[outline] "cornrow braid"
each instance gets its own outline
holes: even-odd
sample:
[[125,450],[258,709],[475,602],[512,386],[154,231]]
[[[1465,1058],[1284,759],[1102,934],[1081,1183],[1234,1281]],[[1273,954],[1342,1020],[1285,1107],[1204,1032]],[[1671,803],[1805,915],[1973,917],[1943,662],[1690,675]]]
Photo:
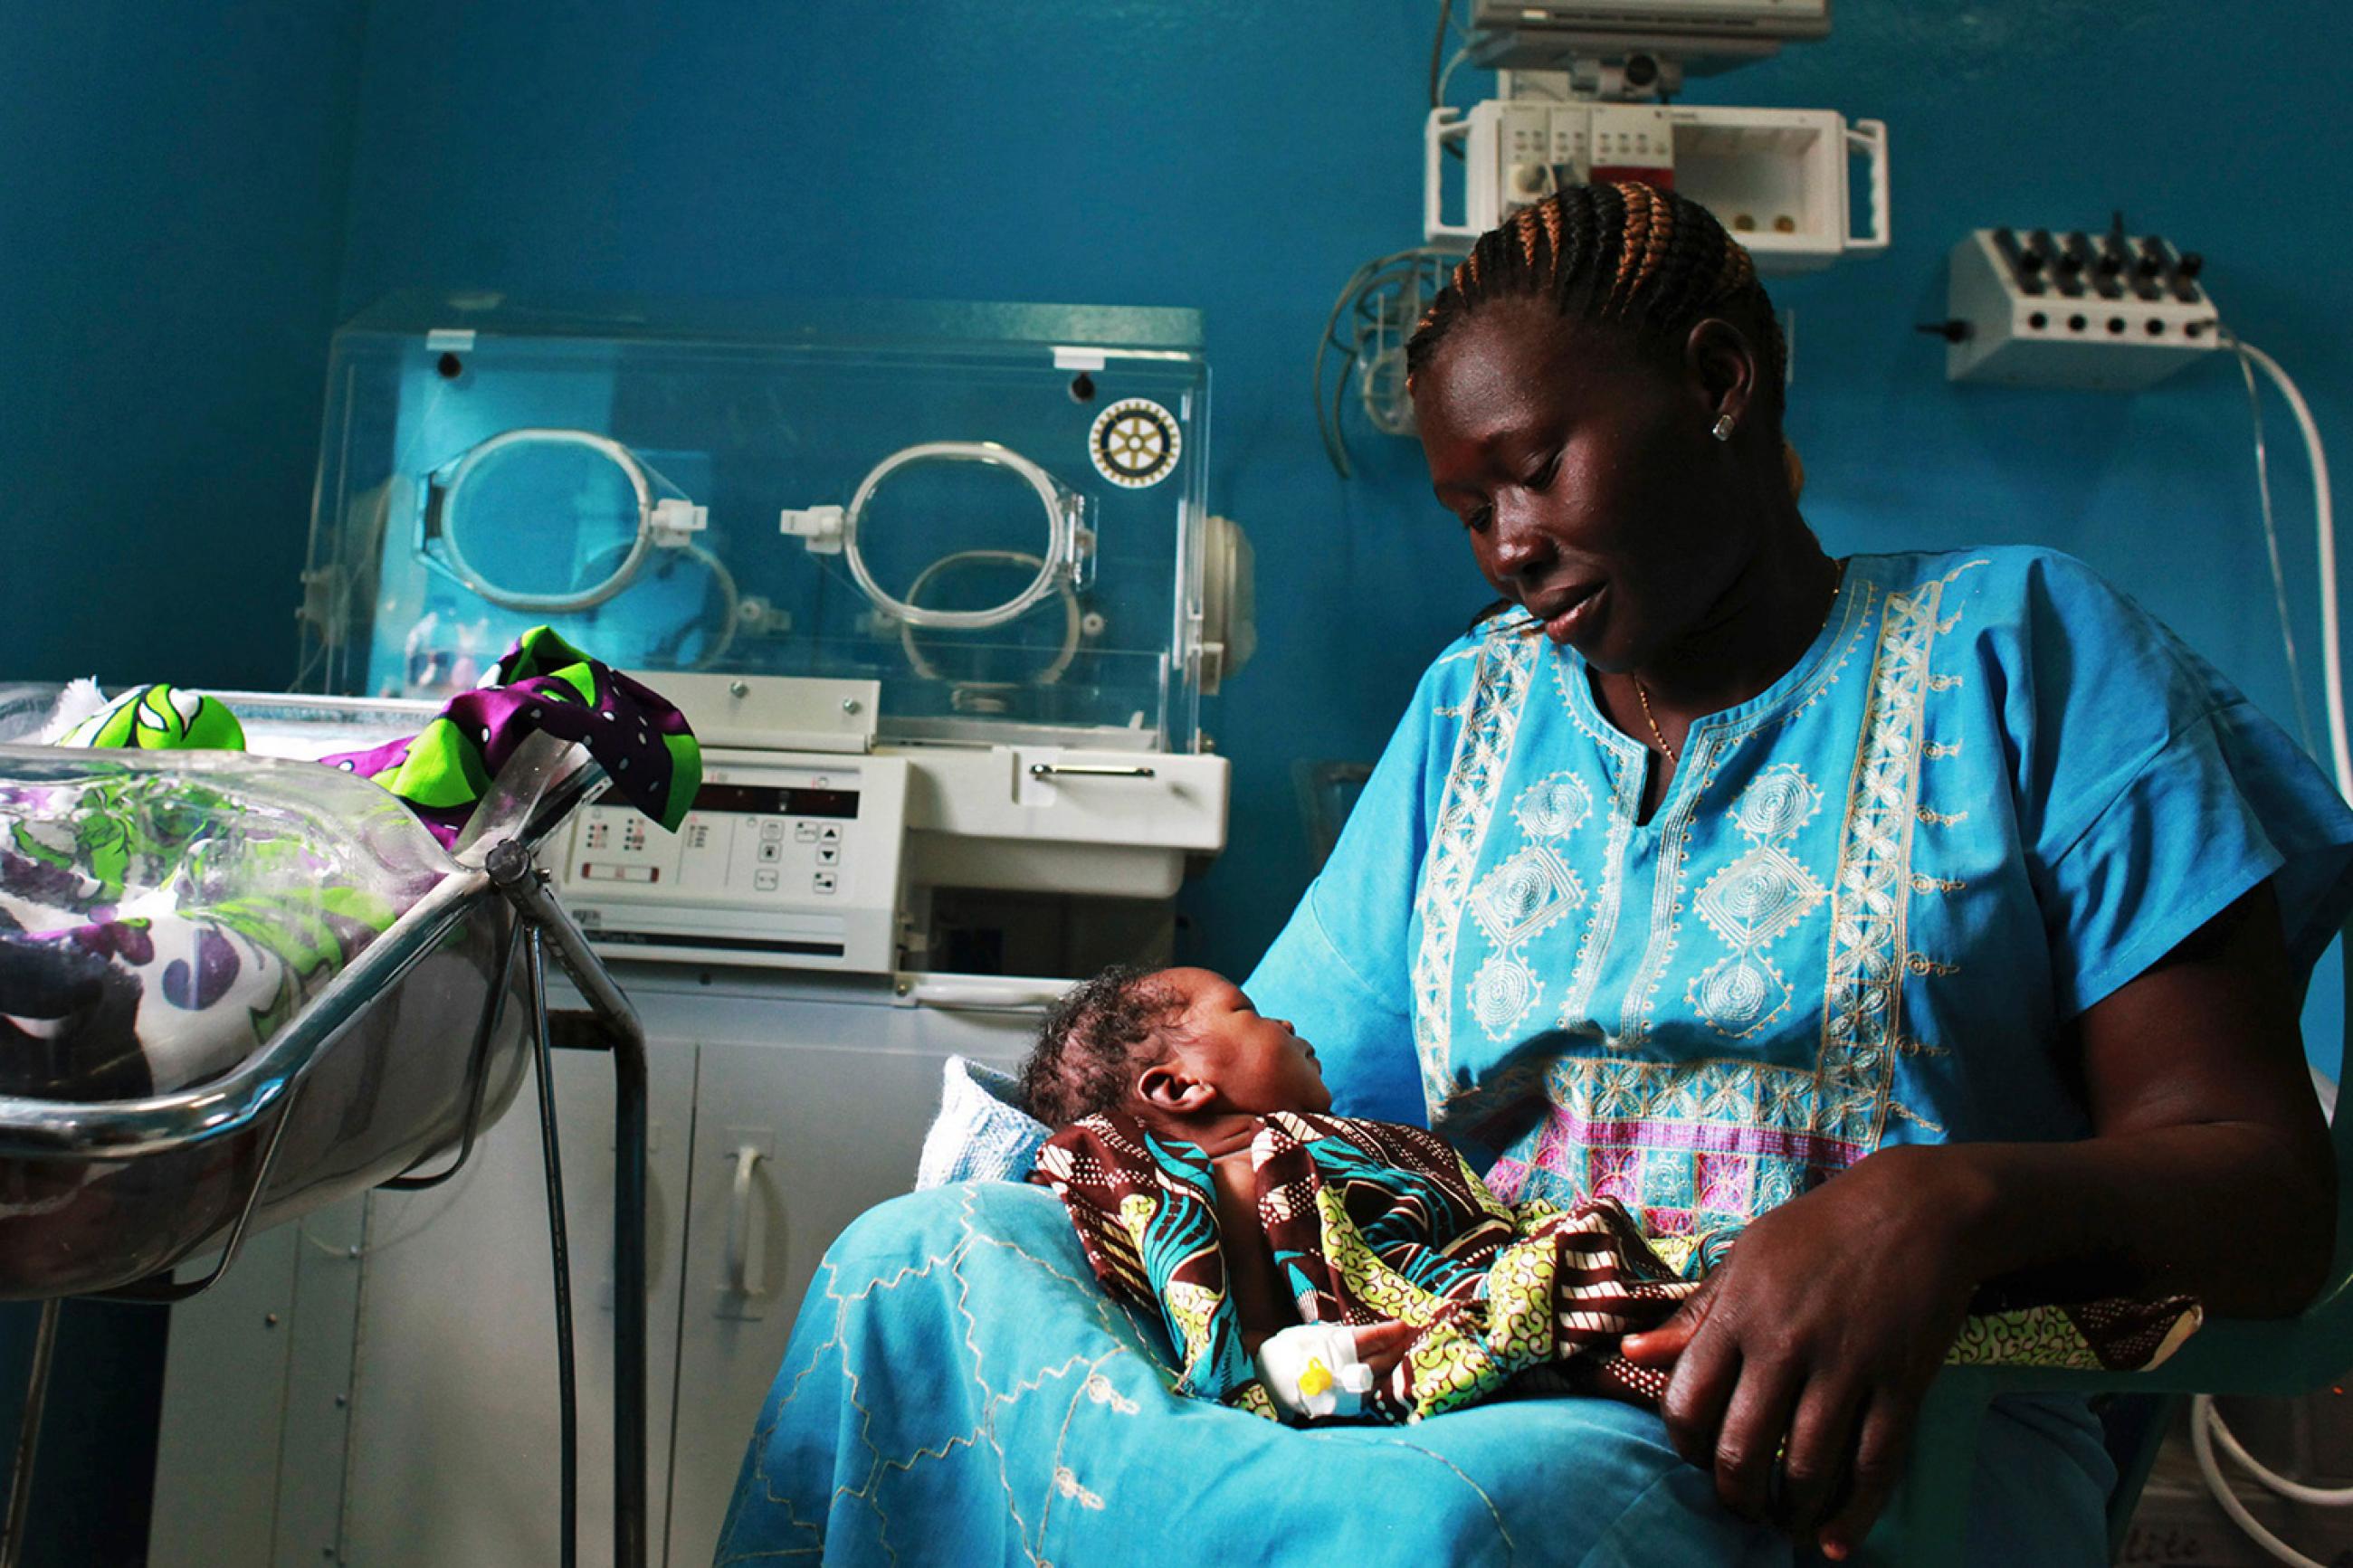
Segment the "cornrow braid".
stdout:
[[1749,332],[1760,351],[1761,393],[1778,409],[1787,347],[1751,257],[1704,206],[1677,193],[1631,182],[1565,187],[1481,237],[1421,319],[1407,348],[1408,386],[1414,384],[1454,325],[1493,299],[1546,299],[1564,319],[1624,322],[1643,333],[1676,341],[1699,321],[1720,315]]

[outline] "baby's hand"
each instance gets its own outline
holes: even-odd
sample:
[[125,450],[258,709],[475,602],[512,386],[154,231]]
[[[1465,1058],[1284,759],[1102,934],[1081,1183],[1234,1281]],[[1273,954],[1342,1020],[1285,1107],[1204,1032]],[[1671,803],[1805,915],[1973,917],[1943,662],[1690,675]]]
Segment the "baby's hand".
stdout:
[[1355,1327],[1352,1331],[1357,1359],[1373,1371],[1376,1386],[1396,1388],[1396,1374],[1410,1345],[1420,1331],[1413,1325],[1397,1319]]

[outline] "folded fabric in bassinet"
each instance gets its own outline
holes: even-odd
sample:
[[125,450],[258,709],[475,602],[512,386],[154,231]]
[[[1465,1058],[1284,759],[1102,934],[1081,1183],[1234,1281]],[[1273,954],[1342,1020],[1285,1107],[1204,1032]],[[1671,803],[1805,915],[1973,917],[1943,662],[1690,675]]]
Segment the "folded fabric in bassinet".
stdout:
[[[203,1082],[243,1061],[453,867],[445,855],[502,765],[528,738],[543,732],[586,745],[623,796],[673,830],[691,804],[701,778],[700,750],[681,713],[653,691],[583,655],[543,626],[521,638],[480,689],[454,700],[415,737],[320,761],[390,792],[300,787],[314,764],[290,763],[267,779],[192,765],[185,774],[129,764],[0,771],[0,1094],[101,1100],[162,1093]],[[243,745],[237,717],[215,698],[163,685],[136,688],[63,725],[58,747],[217,752]]]

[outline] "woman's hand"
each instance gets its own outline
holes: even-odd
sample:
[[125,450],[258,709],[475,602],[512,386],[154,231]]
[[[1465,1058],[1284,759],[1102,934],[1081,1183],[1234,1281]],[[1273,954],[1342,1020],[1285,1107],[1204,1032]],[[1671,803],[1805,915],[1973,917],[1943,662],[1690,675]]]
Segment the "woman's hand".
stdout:
[[1660,1330],[1625,1339],[1622,1352],[1640,1364],[1675,1369],[1662,1407],[1676,1451],[1714,1474],[1724,1504],[1746,1518],[1775,1522],[1800,1540],[1815,1535],[1827,1556],[1841,1560],[1862,1541],[1900,1477],[1922,1397],[1959,1328],[1978,1280],[1966,1244],[1976,1211],[1964,1171],[1936,1149],[1903,1146],[1877,1152],[1810,1193],[1757,1218],[1686,1305]]

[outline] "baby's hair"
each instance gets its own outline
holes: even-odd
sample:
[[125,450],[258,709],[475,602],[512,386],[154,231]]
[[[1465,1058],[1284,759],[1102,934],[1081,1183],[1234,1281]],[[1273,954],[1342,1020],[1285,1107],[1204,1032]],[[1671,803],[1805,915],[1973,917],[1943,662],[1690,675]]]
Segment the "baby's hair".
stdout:
[[1409,384],[1419,379],[1454,325],[1493,298],[1517,297],[1545,300],[1565,319],[1622,322],[1647,337],[1677,341],[1703,318],[1722,316],[1750,334],[1759,353],[1760,392],[1768,408],[1779,410],[1786,354],[1782,334],[1749,254],[1704,206],[1681,195],[1638,183],[1568,186],[1520,212],[1481,237],[1422,318],[1407,348]]
[[1127,1100],[1139,1072],[1167,1058],[1172,1026],[1185,1008],[1184,997],[1151,970],[1123,964],[1110,968],[1064,994],[1047,1014],[1034,1048],[1020,1071],[1020,1093],[1032,1116],[1058,1130],[1089,1115],[1117,1109]]

